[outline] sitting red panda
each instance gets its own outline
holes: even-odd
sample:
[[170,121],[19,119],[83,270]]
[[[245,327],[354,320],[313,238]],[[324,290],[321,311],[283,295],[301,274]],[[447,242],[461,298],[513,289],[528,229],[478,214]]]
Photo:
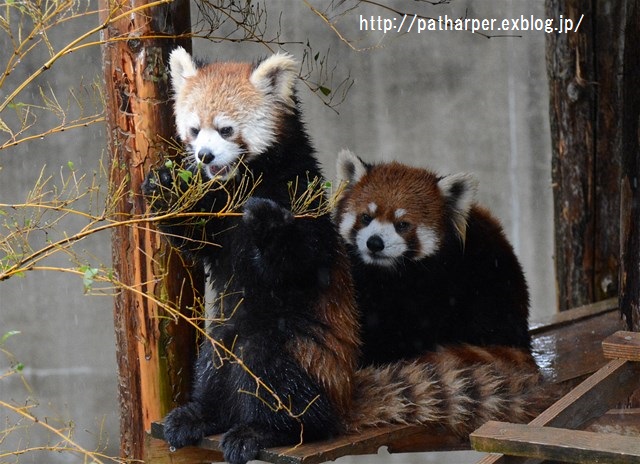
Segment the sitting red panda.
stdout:
[[498,221],[485,209],[474,203],[477,181],[469,174],[439,176],[428,170],[411,167],[395,162],[373,165],[367,164],[349,151],[342,151],[338,160],[338,175],[348,182],[337,208],[336,221],[351,257],[359,309],[362,313],[363,347],[363,364],[383,363],[420,356],[439,345],[464,343],[485,346],[496,345],[530,349],[528,319],[529,295],[523,271]]
[[[196,64],[185,50],[178,48],[169,57],[178,134],[189,150],[185,162],[193,177],[178,176],[168,166],[149,172],[142,189],[151,211],[162,216],[180,210],[180,215],[159,220],[158,227],[179,251],[210,268],[210,283],[223,298],[216,299],[216,313],[208,334],[219,346],[205,339],[195,364],[194,381],[188,402],[167,414],[163,431],[170,446],[176,448],[195,444],[206,435],[224,433],[221,445],[226,461],[241,464],[258,457],[261,448],[292,445],[387,423],[440,424],[459,434],[466,434],[486,419],[518,421],[529,419],[532,412],[529,402],[538,391],[538,372],[521,359],[529,355],[519,350],[505,348],[502,353],[475,347],[448,348],[421,359],[356,370],[359,349],[359,322],[348,256],[329,214],[313,218],[294,217],[291,211],[290,185],[322,175],[300,117],[294,86],[297,66],[290,56],[277,54],[257,63],[222,63]],[[250,189],[250,198],[238,205],[235,216],[203,217],[202,213],[218,213],[247,193],[246,179],[260,180]],[[179,195],[201,179],[202,197],[186,201]],[[220,349],[224,345],[235,357]]]

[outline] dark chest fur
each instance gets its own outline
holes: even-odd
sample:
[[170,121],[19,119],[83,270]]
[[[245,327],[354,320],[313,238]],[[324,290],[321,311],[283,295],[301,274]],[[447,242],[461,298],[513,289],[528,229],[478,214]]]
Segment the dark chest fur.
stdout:
[[[300,361],[301,353],[316,353],[326,349],[324,335],[331,330],[323,320],[325,310],[319,302],[336,284],[332,278],[339,248],[337,231],[329,215],[312,218],[294,218],[290,211],[291,203],[290,185],[297,181],[304,190],[308,180],[320,177],[321,173],[306,137],[294,120],[291,130],[295,133],[245,165],[245,177],[256,181],[250,198],[237,209],[243,215],[199,221],[167,221],[159,226],[182,252],[205,265],[216,293],[215,313],[209,329],[210,340],[204,340],[195,368],[195,380],[190,402],[168,414],[165,431],[170,442],[176,447],[192,443],[204,435],[227,431],[228,450],[242,449],[246,439],[255,440],[259,447],[298,442],[302,429],[306,440],[331,436],[339,431],[342,423],[338,408],[331,401],[336,392],[327,392],[319,380],[322,375]],[[209,191],[193,207],[193,212],[218,212],[237,191],[239,183],[231,180],[225,190]],[[230,443],[236,437],[243,437],[237,446]],[[345,294],[345,301],[349,302],[350,294]]]
[[402,358],[412,358],[439,345],[466,343],[481,345],[504,345],[531,348],[527,325],[528,309],[528,292],[522,269],[499,225],[493,219],[473,209],[470,216],[465,247],[452,233],[436,255],[417,261],[405,260],[393,270],[366,265],[351,250],[358,301],[362,316],[364,350],[363,363],[383,363]]

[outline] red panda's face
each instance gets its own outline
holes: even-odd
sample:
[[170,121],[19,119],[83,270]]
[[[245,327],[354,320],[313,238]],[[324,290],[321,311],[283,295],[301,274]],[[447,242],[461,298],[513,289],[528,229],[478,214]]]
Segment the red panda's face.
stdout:
[[415,168],[395,162],[375,165],[368,165],[347,150],[339,154],[338,171],[348,184],[337,208],[337,221],[340,233],[344,240],[356,248],[363,263],[371,265],[395,268],[404,258],[417,261],[436,254],[439,250],[445,237],[448,221],[452,224],[460,240],[464,241],[467,216],[475,195],[476,183],[474,178],[467,174],[457,174],[450,176],[440,177],[428,170]]
[[294,82],[296,75],[295,62],[287,55],[275,55],[265,60],[256,67],[248,63],[212,63],[199,68],[184,49],[178,48],[171,53],[170,64],[175,103],[174,108],[178,135],[189,149],[191,163],[202,167],[203,172],[208,178],[220,177],[225,178],[232,175],[239,163],[247,162],[265,152],[277,140],[280,121],[283,115],[291,110],[293,105]]
[[347,242],[357,247],[360,257],[364,263],[382,266],[394,266],[403,258],[418,260],[436,253],[442,240],[443,228],[443,200],[437,187],[437,178],[425,171],[411,170],[409,167],[393,164],[372,167],[355,185],[348,187],[339,222],[340,233]]

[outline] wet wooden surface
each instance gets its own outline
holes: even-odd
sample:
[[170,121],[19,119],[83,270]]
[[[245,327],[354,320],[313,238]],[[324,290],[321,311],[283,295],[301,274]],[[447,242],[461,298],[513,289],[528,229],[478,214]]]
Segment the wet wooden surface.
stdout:
[[615,332],[624,328],[624,324],[617,309],[617,299],[610,299],[598,303],[563,312],[546,322],[532,325],[531,331],[533,338],[532,349],[537,362],[548,381],[555,383],[571,382],[575,383],[594,372],[606,363],[601,344],[604,339]]
[[[584,426],[584,430],[601,433],[615,433],[620,435],[631,436],[640,438],[640,408],[633,408],[629,409],[612,409],[599,418],[595,419]],[[640,448],[640,441],[638,445]]]
[[617,404],[624,403],[640,386],[640,362],[636,361],[640,354],[640,338],[638,333],[619,331],[607,336],[602,343],[604,357],[611,359],[602,367],[528,424],[517,425],[490,421],[471,434],[470,439],[475,450],[499,454],[486,455],[478,464],[506,464],[529,463],[529,458],[544,459],[563,462],[581,462],[640,463],[640,416],[638,409],[620,410],[610,410]]

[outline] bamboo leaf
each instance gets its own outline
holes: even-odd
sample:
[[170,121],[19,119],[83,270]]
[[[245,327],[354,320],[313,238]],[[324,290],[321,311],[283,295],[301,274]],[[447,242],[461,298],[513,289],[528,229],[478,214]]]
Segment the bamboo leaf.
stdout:
[[6,332],[0,339],[0,346],[4,344],[6,341],[6,340],[15,335],[17,335],[21,333],[22,332],[15,330],[11,330],[13,331]]

